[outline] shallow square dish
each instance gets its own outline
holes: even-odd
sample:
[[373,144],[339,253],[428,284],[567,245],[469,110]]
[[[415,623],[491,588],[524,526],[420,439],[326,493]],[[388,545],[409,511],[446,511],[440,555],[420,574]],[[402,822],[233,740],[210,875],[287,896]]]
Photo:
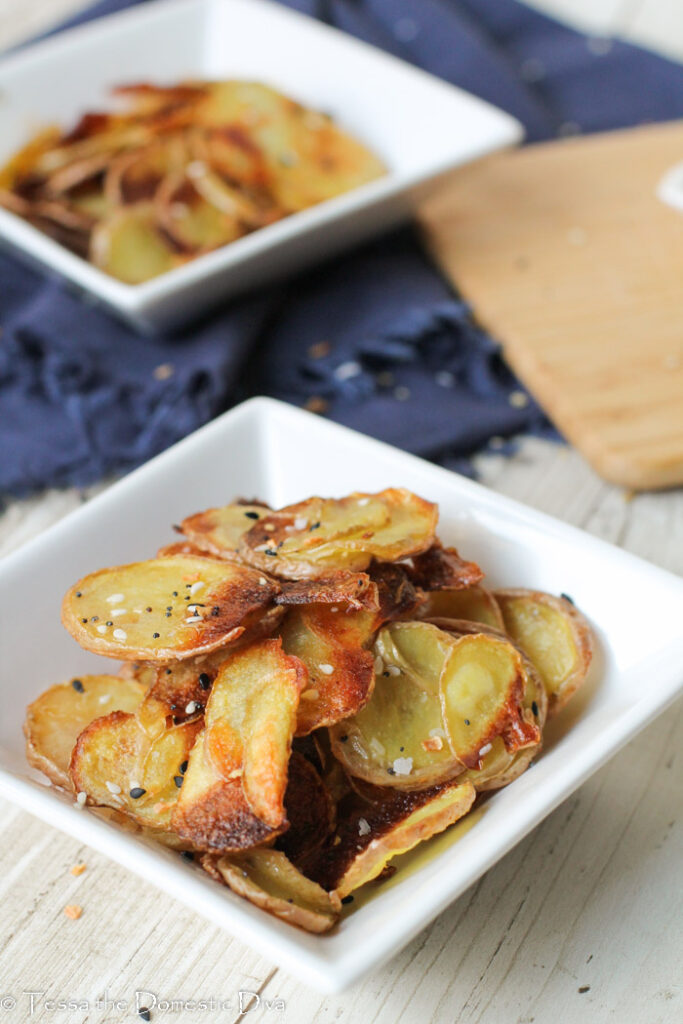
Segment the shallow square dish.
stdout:
[[275,223],[148,282],[132,286],[116,281],[14,215],[0,208],[0,236],[144,331],[172,327],[241,291],[279,277],[369,237],[406,218],[414,204],[441,175],[455,167],[521,139],[521,126],[513,118],[480,100],[364,43],[268,0],[157,0],[68,31],[14,54],[0,63],[0,166],[44,124],[70,125],[86,110],[111,104],[111,86],[144,80],[168,85],[189,78],[241,78],[265,81],[314,109],[326,111],[382,158],[389,171],[383,178]]
[[[307,983],[325,991],[338,991],[389,958],[480,876],[673,699],[683,685],[682,580],[567,525],[511,501],[453,473],[270,399],[254,399],[231,411],[147,464],[0,563],[0,587],[5,598],[0,619],[0,793],[43,819],[107,854],[250,944]],[[440,504],[442,537],[482,564],[493,585],[520,585],[571,594],[595,625],[600,643],[592,678],[581,695],[546,731],[546,749],[532,768],[466,819],[407,857],[393,878],[358,895],[333,933],[315,937],[279,921],[218,886],[175,854],[114,828],[44,784],[26,764],[21,729],[25,705],[49,685],[83,671],[107,671],[111,663],[81,651],[60,624],[60,602],[67,585],[94,568],[149,557],[172,533],[170,525],[190,512],[225,502],[238,495],[259,496],[276,507],[312,494],[340,496],[355,489],[375,490],[394,485],[405,486]]]

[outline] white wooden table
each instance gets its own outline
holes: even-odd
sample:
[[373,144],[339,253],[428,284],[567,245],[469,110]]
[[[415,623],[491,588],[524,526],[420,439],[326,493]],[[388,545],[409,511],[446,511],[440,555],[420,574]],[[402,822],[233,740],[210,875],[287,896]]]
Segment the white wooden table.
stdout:
[[[342,996],[322,998],[181,905],[80,844],[0,800],[0,1024],[27,1021],[109,1022],[135,1020],[136,991],[146,990],[153,1021],[193,1022],[240,1021],[240,991],[251,1020],[308,1024],[313,1021],[373,1024],[533,1024],[602,1024],[672,1024],[683,1020],[683,705],[681,701],[627,747],[408,946],[393,962]],[[483,483],[572,523],[683,575],[683,491],[633,497],[600,481],[574,451],[529,438],[512,458],[486,456],[477,461]],[[70,490],[11,504],[0,518],[0,556],[28,540],[90,495]],[[81,4],[75,0],[0,0],[0,42],[15,40]],[[573,5],[611,18],[628,11],[633,22],[651,3],[607,1]],[[202,1011],[178,1008],[182,1002],[200,998],[230,1003],[229,1008]],[[49,999],[82,1002],[80,1009],[50,1009]],[[81,919],[71,921],[63,913],[69,903],[83,907]],[[154,998],[178,1002],[174,1011],[154,1010]],[[656,24],[665,24],[667,1],[659,0]],[[565,0],[538,0],[537,6],[567,8]],[[82,862],[86,871],[76,878],[69,869]],[[268,1008],[266,1001],[283,1000],[286,1009]],[[672,20],[679,0],[668,3]]]

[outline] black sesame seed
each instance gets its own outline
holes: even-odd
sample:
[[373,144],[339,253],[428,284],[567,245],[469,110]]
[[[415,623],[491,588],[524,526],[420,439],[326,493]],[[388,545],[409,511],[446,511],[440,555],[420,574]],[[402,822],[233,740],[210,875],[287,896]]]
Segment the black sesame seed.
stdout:
[[181,851],[181,857],[185,860],[190,862],[194,862],[194,855],[192,851]]
[[198,680],[200,687],[204,690],[210,689],[211,684],[210,676],[206,673],[200,673]]
[[183,776],[181,775],[178,775],[174,776],[174,782],[177,788],[181,788],[183,783]]
[[172,612],[168,611],[165,613],[165,617],[171,617]]
[[190,595],[186,595],[184,599],[185,601],[189,601],[190,599]]
[[147,606],[146,608],[146,612],[152,612],[152,608],[151,606]]
[[354,899],[353,895],[347,895],[341,899],[341,903],[345,905],[351,904],[354,900]]
[[405,748],[403,746],[401,747],[400,748],[400,752],[404,752]]
[[177,597],[178,595],[178,591],[173,591],[172,594],[172,596]]
[[160,637],[160,635],[158,632],[154,632],[152,635],[153,638],[156,639]]
[[470,725],[470,720],[468,719],[464,719],[464,723],[468,726]]
[[80,693],[84,693],[84,687],[82,681],[79,679],[73,679],[71,684],[74,690]]
[[166,606],[166,611],[168,612],[172,611],[172,606]]
[[321,522],[317,521],[309,527],[309,532],[311,532],[317,529],[321,526]]
[[347,742],[348,738],[348,735],[344,734],[346,735],[344,735],[340,737],[340,741],[344,743]]
[[390,675],[391,674],[387,671],[385,671],[381,674],[385,677],[389,677]]
[[135,800],[141,798],[146,792],[145,788],[139,787],[133,787],[129,792],[130,797]]
[[110,627],[113,626],[113,621],[109,620],[106,622],[106,626]]
[[243,514],[248,518],[254,520],[258,520],[259,518],[259,514],[253,511],[248,511]]
[[87,618],[83,618],[81,619],[82,623],[87,624],[88,620]]
[[165,671],[166,674],[168,675],[172,674],[172,670],[169,668],[168,667]]
[[79,598],[82,596],[82,592],[78,591],[75,593],[75,597]]
[[142,1007],[138,1010],[138,1014],[141,1019],[147,1022],[151,1021],[151,1015],[150,1010],[146,1007]]
[[395,775],[395,770],[391,767],[387,768],[387,769],[388,774],[392,776]]
[[214,606],[212,610],[212,615],[217,617],[220,613],[220,607],[218,606]]
[[92,616],[90,621],[92,622],[96,622],[99,621],[99,616],[95,615],[93,616]]
[[170,710],[174,711],[177,710],[177,704],[173,703],[169,704]]
[[189,764],[188,760],[185,760],[181,763],[180,768],[180,772],[183,776],[186,772]]
[[186,589],[187,589],[191,588],[193,584],[189,583],[188,583],[186,584],[185,585]]
[[293,903],[293,898],[287,898],[287,902],[289,903]]
[[565,600],[569,602],[570,604],[575,605],[575,603],[571,596],[563,592],[560,596]]
[[264,550],[264,554],[270,556],[277,556],[277,550],[267,548]]
[[533,714],[537,717],[539,712],[538,711],[538,707],[536,701],[533,701],[531,706]]

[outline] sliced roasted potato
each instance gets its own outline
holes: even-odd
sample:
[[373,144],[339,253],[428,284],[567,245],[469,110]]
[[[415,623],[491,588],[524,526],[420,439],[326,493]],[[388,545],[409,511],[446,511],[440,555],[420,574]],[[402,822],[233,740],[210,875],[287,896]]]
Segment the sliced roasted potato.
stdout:
[[283,852],[277,850],[257,849],[242,854],[206,859],[202,863],[213,877],[220,877],[233,891],[272,914],[307,931],[318,933],[327,931],[336,923],[341,907],[339,896],[327,892],[296,869]]
[[419,608],[419,618],[430,619],[440,617],[478,622],[501,630],[505,629],[502,614],[493,594],[484,587],[475,585],[462,590],[454,590],[432,591],[427,594],[425,603]]
[[414,584],[426,591],[459,591],[476,585],[483,577],[483,572],[477,564],[463,560],[455,548],[444,548],[439,541],[427,550],[411,558],[405,569]]
[[326,575],[331,568],[361,571],[368,567],[373,557],[381,561],[393,561],[421,553],[433,544],[438,512],[437,507],[404,489],[393,488],[374,494],[356,493],[338,500],[314,498],[263,516],[240,541],[239,550],[244,560],[280,577],[302,579]]
[[83,675],[67,683],[55,685],[43,693],[28,706],[24,728],[28,761],[47,776],[54,784],[66,789],[72,789],[69,767],[72,752],[80,733],[94,720],[113,711],[132,712],[138,707],[145,693],[145,686],[136,680],[109,675]]
[[93,652],[126,660],[168,661],[206,654],[233,641],[263,616],[279,587],[251,568],[207,558],[177,555],[101,570],[85,577],[67,592],[62,607],[62,622],[82,647]]
[[270,828],[280,828],[286,820],[284,805],[288,766],[300,693],[306,682],[306,671],[299,659],[285,653],[280,638],[257,642],[233,654],[222,664],[215,681],[206,708],[206,754],[225,780],[241,777],[245,797],[254,814]]
[[190,166],[167,176],[160,185],[155,198],[155,205],[159,224],[180,252],[195,255],[210,251],[237,239],[245,232],[241,221],[232,213],[227,212],[210,201],[199,190],[193,176],[189,174]]
[[172,246],[162,233],[159,227],[156,209],[152,203],[138,203],[131,206],[119,208],[99,221],[92,231],[89,256],[91,262],[110,275],[128,284],[138,284],[158,276],[180,265],[185,259]]
[[227,781],[206,754],[205,745],[206,733],[201,731],[189,756],[189,764],[172,817],[172,828],[175,833],[192,844],[194,848],[210,852],[224,852],[245,850],[272,840],[289,827],[286,819],[275,829],[269,827],[254,814],[246,800],[239,775]]
[[[422,789],[452,778],[463,771],[465,766],[449,746],[439,693],[439,681],[443,665],[455,642],[450,635],[426,623],[395,623],[380,630],[375,646],[375,685],[371,698],[357,714],[339,722],[329,730],[333,753],[349,774],[376,785],[404,789]],[[395,643],[398,636],[403,649],[418,645],[420,655],[409,663]]]
[[111,807],[127,814],[140,824],[154,829],[171,830],[171,814],[184,781],[184,771],[195,737],[202,727],[201,720],[190,721],[164,731],[154,738],[141,728],[135,714],[115,711],[92,722],[80,733],[71,757],[70,774],[74,790],[87,793],[88,801],[96,805]]
[[312,764],[300,753],[293,750],[289,764],[287,788],[284,801],[290,828],[276,840],[276,847],[283,851],[291,862],[298,867],[317,853],[331,831],[334,821],[334,807],[330,796],[320,776]]
[[442,831],[465,815],[471,807],[477,793],[471,782],[456,779],[425,790],[410,792],[393,791],[383,796],[377,793],[377,802],[357,804],[351,813],[340,820],[335,832],[309,870],[312,878],[342,899],[356,889],[380,875],[393,857],[406,852],[421,842]]
[[299,659],[307,669],[307,684],[301,695],[297,716],[296,735],[303,736],[322,726],[333,724],[357,712],[369,700],[374,683],[373,654],[363,647],[372,638],[370,628],[374,619],[374,613],[333,611],[331,607],[323,605],[309,605],[290,608],[280,628],[284,650]]
[[568,600],[538,591],[519,589],[495,591],[495,597],[501,609],[507,633],[526,653],[538,670],[548,695],[549,705],[548,716],[556,714],[568,701],[585,680],[592,659],[593,637],[591,628],[584,616]]
[[151,139],[149,145],[122,154],[113,160],[109,159],[104,186],[104,193],[112,206],[126,205],[153,200],[161,184],[169,174],[175,173],[185,165],[188,159],[188,150],[183,137],[178,134],[171,134],[159,138]]
[[241,538],[253,527],[255,522],[270,511],[266,506],[233,503],[219,508],[212,508],[185,518],[180,525],[180,530],[187,538],[189,542],[204,551],[232,561],[243,561],[238,551]]

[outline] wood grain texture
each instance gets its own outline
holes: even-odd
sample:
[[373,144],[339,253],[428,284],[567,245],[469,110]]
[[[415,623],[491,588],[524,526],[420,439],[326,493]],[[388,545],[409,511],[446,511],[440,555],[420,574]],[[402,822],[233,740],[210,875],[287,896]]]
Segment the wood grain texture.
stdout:
[[683,121],[538,145],[498,155],[459,171],[424,209],[422,216],[428,243],[442,267],[471,305],[478,320],[502,343],[506,358],[567,438],[579,448],[604,478],[637,489],[668,487],[683,482],[683,216],[657,199],[656,188],[664,173],[683,158]]
[[[0,1023],[110,1024],[141,1019],[131,1010],[96,1007],[98,996],[135,1002],[135,990],[147,989],[166,999],[215,998],[231,1001],[232,1009],[212,1012],[153,1012],[152,1020],[188,1024],[249,1020],[293,1024],[426,1024],[558,1024],[675,1024],[683,1018],[681,863],[683,859],[683,795],[682,790],[683,706],[680,702],[611,761],[419,936],[392,963],[342,996],[323,999],[187,909],[103,857],[0,800]],[[577,451],[527,439],[512,458],[485,456],[476,461],[483,483],[683,574],[683,491],[632,496],[600,480]],[[51,492],[27,501],[10,503],[0,517],[0,554],[6,554],[50,525],[101,488]],[[41,28],[74,4],[60,0],[0,0],[0,42]],[[26,992],[34,989],[54,997],[89,999],[91,1009],[60,1013],[38,1006],[30,1017]],[[286,1000],[284,1013],[259,1007],[246,1015],[239,1013],[238,990]],[[63,915],[66,904],[82,905],[82,917],[74,922]],[[2,1006],[7,993],[19,999],[14,1010]],[[86,873],[72,877],[71,866],[85,861]],[[559,0],[534,0],[549,9]]]

